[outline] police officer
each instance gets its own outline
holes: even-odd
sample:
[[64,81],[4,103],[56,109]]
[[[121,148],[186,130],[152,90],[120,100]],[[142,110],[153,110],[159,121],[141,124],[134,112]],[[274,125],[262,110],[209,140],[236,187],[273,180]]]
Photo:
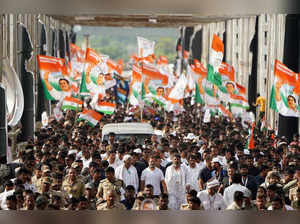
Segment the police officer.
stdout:
[[125,186],[123,181],[114,177],[116,176],[114,175],[115,171],[113,167],[109,167],[105,170],[105,174],[106,178],[100,182],[97,193],[98,203],[97,201],[98,204],[104,202],[106,197],[109,190],[115,190],[116,194],[116,201],[120,202],[121,193],[124,192]]
[[105,202],[100,204],[97,206],[97,210],[117,210],[115,211],[122,210],[126,210],[125,206],[117,201],[116,198],[117,195],[115,190],[111,189],[109,191],[108,189],[105,196]]

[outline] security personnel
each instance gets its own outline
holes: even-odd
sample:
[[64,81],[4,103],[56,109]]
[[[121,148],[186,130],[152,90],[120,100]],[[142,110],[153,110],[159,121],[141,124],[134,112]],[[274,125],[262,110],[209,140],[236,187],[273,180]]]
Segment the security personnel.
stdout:
[[83,182],[77,178],[76,173],[77,173],[75,169],[75,168],[70,167],[72,168],[69,169],[68,178],[64,180],[63,184],[62,189],[67,192],[70,198],[77,198],[77,199],[85,195],[84,194],[85,187]]
[[116,193],[116,201],[120,202],[121,193],[124,192],[125,186],[123,181],[119,179],[115,178],[114,172],[115,174],[115,172],[113,167],[109,167],[105,170],[105,174],[106,178],[104,180],[100,181],[97,193],[97,197],[98,199],[97,204],[102,203],[104,202],[106,197],[107,197],[107,192],[110,190],[114,190]]
[[100,204],[97,206],[97,210],[116,210],[114,211],[126,210],[125,206],[117,201],[116,202],[116,197],[117,195],[115,190],[111,189],[109,190],[107,190],[105,200],[105,202]]

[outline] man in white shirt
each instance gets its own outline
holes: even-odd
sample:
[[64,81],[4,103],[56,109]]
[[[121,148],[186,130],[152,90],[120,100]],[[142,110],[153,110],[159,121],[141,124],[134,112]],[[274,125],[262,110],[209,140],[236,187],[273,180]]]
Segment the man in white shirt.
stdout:
[[149,184],[153,186],[153,195],[155,196],[159,196],[161,193],[160,184],[162,184],[164,193],[168,193],[166,184],[164,178],[163,172],[158,168],[155,166],[156,160],[156,158],[155,157],[151,157],[149,161],[149,167],[144,170],[143,171],[141,177],[141,191],[143,191],[145,186]]
[[173,157],[173,162],[166,170],[165,180],[169,194],[169,206],[170,208],[175,210],[179,210],[181,203],[182,205],[185,201],[186,181],[187,176],[186,173],[186,166],[182,164],[181,163],[181,158],[179,154],[175,154]]
[[109,163],[109,167],[113,167],[115,170],[118,166],[122,165],[121,161],[116,157],[116,151],[112,149],[108,151],[107,154],[107,160]]
[[4,210],[7,209],[6,202],[6,197],[10,195],[13,195],[14,191],[14,185],[11,181],[7,181],[5,184],[5,188],[4,192],[0,193],[0,209]]
[[132,185],[135,189],[135,191],[137,194],[139,185],[139,180],[136,168],[132,165],[131,160],[131,156],[129,155],[125,155],[123,158],[124,165],[123,163],[121,166],[117,167],[115,174],[116,178],[123,180],[125,186]]
[[226,188],[225,188],[223,197],[226,205],[227,206],[231,205],[234,201],[234,193],[237,191],[245,192],[250,191],[247,188],[241,185],[241,174],[237,173],[235,173],[232,178],[232,185],[231,185]]
[[187,184],[187,190],[196,190],[198,193],[200,190],[198,183],[198,178],[201,167],[198,164],[198,167],[196,163],[197,157],[194,155],[190,155],[188,158],[189,165],[187,167],[187,181],[186,186]]
[[88,168],[90,163],[92,160],[92,158],[91,158],[89,150],[87,148],[83,148],[82,153],[83,169]]
[[207,189],[199,192],[198,195],[197,195],[201,202],[201,203],[205,210],[213,211],[217,210],[217,211],[226,209],[226,205],[222,195],[219,193],[218,192],[219,184],[218,180],[214,179],[213,180],[207,183]]
[[282,210],[280,211],[295,210],[290,206],[285,204],[283,199],[278,196],[275,196],[272,200],[270,205],[267,210]]

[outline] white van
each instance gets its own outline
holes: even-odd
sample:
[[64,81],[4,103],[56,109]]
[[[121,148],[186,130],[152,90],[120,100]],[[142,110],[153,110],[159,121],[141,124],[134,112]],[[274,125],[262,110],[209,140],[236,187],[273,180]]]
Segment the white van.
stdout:
[[132,136],[135,136],[137,139],[137,143],[140,144],[144,144],[144,140],[151,137],[154,133],[154,129],[153,128],[150,124],[146,123],[133,123],[135,122],[129,123],[124,123],[126,122],[122,123],[112,123],[104,125],[103,129],[102,130],[102,141],[104,140],[108,140],[108,134],[112,132],[116,134],[116,140],[124,139],[128,139]]

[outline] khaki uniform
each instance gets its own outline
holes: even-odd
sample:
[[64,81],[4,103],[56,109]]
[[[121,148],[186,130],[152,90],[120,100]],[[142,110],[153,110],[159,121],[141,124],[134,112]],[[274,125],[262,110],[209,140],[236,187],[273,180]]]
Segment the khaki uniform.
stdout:
[[97,198],[98,198],[100,202],[105,200],[107,192],[110,190],[114,190],[116,193],[116,201],[120,201],[121,192],[121,188],[125,189],[125,186],[123,181],[119,179],[115,179],[114,183],[110,182],[107,178],[101,181],[100,182],[98,187]]
[[300,204],[298,200],[294,200],[296,201],[292,201],[291,205],[294,209],[299,210],[300,208]]
[[293,180],[284,185],[283,190],[285,192],[289,192],[292,188],[297,187],[297,180]]
[[101,204],[100,203],[97,207],[97,210],[113,210],[115,211],[126,210],[125,206],[124,205],[120,203],[115,201],[113,206],[110,208],[107,207],[107,202],[105,202]]
[[63,191],[64,191],[71,197],[78,198],[84,195],[85,187],[83,183],[79,180],[77,180],[72,184],[69,179],[67,179],[63,182],[62,187]]
[[67,193],[68,192],[62,191],[49,190],[49,192],[48,192],[51,197],[55,195],[60,197],[63,205],[66,205],[67,202],[65,201],[69,199],[69,197]]
[[292,201],[296,201],[297,199],[297,194],[298,186],[295,187],[290,189],[289,192],[289,199]]
[[41,192],[42,188],[41,190],[42,186],[42,178],[39,178],[39,180],[38,178],[34,184],[36,188],[37,191],[40,192]]
[[[79,180],[84,183],[85,183],[86,176],[85,178],[84,176],[80,174],[81,175],[77,175],[77,180]],[[66,175],[64,178],[64,180],[67,180],[69,176],[70,175]]]
[[37,176],[34,175],[31,180],[32,184],[35,186],[36,186],[37,189],[37,184],[38,182],[41,178],[38,179]]
[[181,204],[180,209],[181,210],[191,210],[188,204]]

